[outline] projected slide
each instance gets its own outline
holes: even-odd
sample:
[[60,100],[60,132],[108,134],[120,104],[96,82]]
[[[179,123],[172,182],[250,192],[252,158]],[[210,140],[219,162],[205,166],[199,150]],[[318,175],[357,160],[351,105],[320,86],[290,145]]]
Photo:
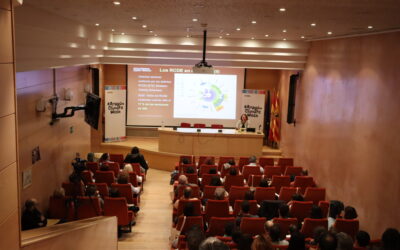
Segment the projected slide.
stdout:
[[236,119],[236,95],[237,79],[236,75],[221,75],[199,74],[175,74],[174,101],[173,118],[180,118],[227,119]]

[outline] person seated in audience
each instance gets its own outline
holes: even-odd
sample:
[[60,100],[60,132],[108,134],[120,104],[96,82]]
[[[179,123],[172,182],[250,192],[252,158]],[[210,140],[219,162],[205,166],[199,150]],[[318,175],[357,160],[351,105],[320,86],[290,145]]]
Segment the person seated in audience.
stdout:
[[131,188],[133,194],[138,195],[140,193],[141,189],[140,187],[134,187],[129,181],[129,174],[124,173],[120,173],[122,174],[119,174],[117,181],[118,184],[130,184]]
[[312,219],[321,219],[323,218],[323,214],[322,210],[319,206],[315,205],[313,205],[311,210],[310,217]]
[[342,217],[341,216],[342,211],[343,213],[344,207],[344,206],[342,202],[337,200],[334,200],[330,201],[329,213],[328,220],[328,229],[330,229],[334,225],[336,218]]
[[192,195],[192,188],[189,186],[187,186],[183,191],[183,196],[176,200],[174,204],[174,208],[177,209],[178,209],[179,206],[179,202],[182,200],[197,200],[199,199],[195,197],[191,197]]
[[[123,173],[128,174],[129,177],[129,172],[134,172],[133,169],[132,165],[130,164],[125,164],[123,169],[122,172]],[[142,183],[143,179],[143,177],[137,174],[136,177],[138,183]]]
[[223,237],[232,237],[232,235],[235,229],[235,224],[233,222],[229,222],[225,224],[224,233]]
[[212,176],[210,182],[210,186],[222,186],[222,184],[221,180],[219,176]]
[[274,250],[273,246],[270,239],[265,237],[264,235],[257,235],[259,236],[255,237],[251,246],[251,250]]
[[273,224],[271,228],[269,228],[269,235],[271,239],[273,245],[287,245],[290,243],[287,240],[283,239],[280,238],[281,230],[280,231],[280,226],[277,224]]
[[215,189],[214,196],[215,200],[225,200],[228,195],[228,194],[223,187],[218,187]]
[[215,165],[215,160],[213,158],[209,157],[208,157],[204,160],[203,164],[206,165]]
[[369,246],[370,242],[370,236],[367,231],[360,230],[356,235],[356,239],[354,245],[356,247],[367,248]]
[[355,208],[351,206],[346,206],[344,210],[344,219],[355,219],[359,216],[358,215]]
[[87,155],[87,162],[95,162],[95,156],[93,152],[89,152]]
[[100,158],[99,160],[99,164],[101,165],[105,163],[114,163],[110,160],[110,156],[109,153],[103,153]]
[[217,174],[218,172],[216,168],[211,168],[208,173],[209,174]]
[[235,168],[230,168],[228,173],[225,177],[224,175],[223,182],[224,183],[227,177],[226,176],[228,175],[233,176],[237,176],[239,174],[237,169]]
[[315,228],[313,232],[313,237],[311,241],[309,242],[310,248],[310,250],[318,249],[317,248],[319,243],[322,236],[326,234],[328,231],[325,227],[321,226],[319,226]]
[[292,195],[292,199],[287,203],[289,207],[290,209],[293,203],[293,201],[304,201],[304,197],[300,194],[297,193]]
[[353,241],[351,237],[347,234],[343,232],[340,232],[336,234],[337,242],[337,249],[340,250],[352,250],[353,248]]
[[279,214],[279,218],[285,218],[283,219],[289,218],[289,206],[287,204],[283,203],[279,206],[278,212]]
[[394,228],[387,228],[382,235],[381,240],[381,244],[382,250],[391,250],[400,249],[400,234],[398,230]]
[[190,167],[187,167],[184,173],[187,174],[193,174],[197,172],[195,170],[192,166],[188,166]]
[[205,238],[205,236],[202,229],[198,226],[197,225],[189,229],[189,230],[186,234],[186,239],[187,249],[190,250],[198,250],[200,245]]
[[198,249],[201,250],[229,250],[229,247],[223,242],[215,237],[208,237],[201,243]]
[[100,200],[99,201],[102,208],[104,205],[104,201],[101,197],[98,190],[97,189],[96,185],[92,184],[88,184],[85,191],[85,195],[89,197],[96,197]]
[[268,180],[264,178],[263,178],[260,180],[259,187],[269,187]]
[[244,217],[258,217],[258,215],[254,215],[250,213],[250,204],[248,200],[243,200],[242,204],[241,205],[241,210],[238,214],[235,220],[236,222],[236,226],[240,227],[241,219]]
[[182,165],[192,164],[191,159],[192,158],[185,157],[183,158],[182,158],[179,164]]
[[305,237],[303,234],[297,231],[296,231],[292,233],[290,239],[289,238],[288,250],[306,250]]
[[249,160],[249,164],[246,166],[259,166],[261,174],[264,174],[264,168],[258,164],[257,165],[257,160],[256,156],[252,155],[254,156],[250,156]]
[[251,246],[253,242],[253,237],[249,234],[242,234],[238,241],[238,249],[241,250],[251,250]]
[[[118,188],[116,188],[114,187],[110,189],[109,193],[109,197],[114,198],[120,198],[121,196],[120,192],[119,192]],[[128,210],[129,210],[135,213],[139,212],[140,208],[138,206],[132,205],[134,206],[128,206]]]
[[82,173],[81,169],[77,168],[76,167],[69,177],[69,182],[73,184],[74,184],[73,187],[72,194],[70,194],[74,197],[81,195],[81,191],[84,184],[83,180]]
[[228,170],[232,167],[230,166],[233,166],[235,165],[235,161],[232,159],[227,162],[223,164],[223,168],[226,170]]
[[244,197],[243,199],[246,200],[254,200],[254,192],[250,190],[249,190],[245,192]]
[[47,220],[39,210],[38,211],[37,205],[38,203],[36,199],[32,198],[27,200],[26,199],[24,210],[22,214],[21,222],[21,226],[22,230],[28,230],[37,228],[44,227],[47,225]]
[[56,198],[65,198],[65,189],[61,187],[59,187],[55,189],[53,193],[53,197]]
[[149,168],[147,163],[143,155],[141,154],[140,153],[139,148],[135,146],[136,147],[133,147],[130,154],[128,154],[124,160],[125,163],[139,163],[143,172],[147,172],[147,171]]
[[319,242],[318,249],[323,250],[336,250],[337,248],[337,239],[335,234],[331,232],[328,232],[322,236]]

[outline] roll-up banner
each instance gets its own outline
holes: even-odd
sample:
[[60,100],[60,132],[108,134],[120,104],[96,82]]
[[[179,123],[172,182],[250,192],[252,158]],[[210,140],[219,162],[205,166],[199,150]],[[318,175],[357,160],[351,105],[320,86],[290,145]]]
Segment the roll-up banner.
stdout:
[[122,85],[109,85],[105,87],[105,142],[110,142],[121,141],[126,140],[126,86]]
[[255,90],[246,89],[242,90],[242,113],[244,113],[248,116],[249,120],[249,127],[255,128],[257,132],[258,131],[263,131],[264,121],[265,96],[266,93],[265,90]]

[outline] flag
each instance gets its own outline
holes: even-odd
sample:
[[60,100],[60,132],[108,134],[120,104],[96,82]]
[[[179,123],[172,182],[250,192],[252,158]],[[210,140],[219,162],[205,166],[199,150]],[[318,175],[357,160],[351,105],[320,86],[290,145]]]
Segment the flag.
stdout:
[[269,135],[268,139],[272,142],[276,142],[276,143],[280,141],[280,106],[279,95],[279,91],[274,92],[273,97],[271,105],[271,118]]

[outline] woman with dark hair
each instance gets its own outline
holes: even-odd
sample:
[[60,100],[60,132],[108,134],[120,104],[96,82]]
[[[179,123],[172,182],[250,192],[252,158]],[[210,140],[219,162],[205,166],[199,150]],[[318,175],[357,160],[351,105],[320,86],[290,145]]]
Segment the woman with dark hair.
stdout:
[[124,161],[126,163],[139,163],[141,167],[142,167],[144,171],[142,172],[147,172],[148,168],[149,168],[147,163],[143,155],[139,153],[139,148],[135,146],[135,147],[132,148],[131,153],[127,155]]
[[248,116],[246,114],[242,114],[239,121],[236,124],[236,129],[240,130],[241,129],[245,129],[249,127],[249,123]]
[[355,208],[351,206],[346,206],[344,210],[344,219],[355,219],[359,216],[358,215]]
[[222,184],[221,180],[219,176],[212,176],[210,182],[210,186],[222,186]]
[[296,232],[292,233],[289,241],[289,245],[287,249],[290,250],[304,250],[306,249],[305,244],[305,239],[304,235],[299,232]]
[[99,170],[103,171],[107,171],[110,170],[108,166],[108,163],[112,163],[114,162],[110,161],[110,157],[109,153],[103,153],[99,160]]
[[310,218],[313,219],[322,219],[323,217],[322,209],[318,206],[317,205],[313,205],[311,211]]

